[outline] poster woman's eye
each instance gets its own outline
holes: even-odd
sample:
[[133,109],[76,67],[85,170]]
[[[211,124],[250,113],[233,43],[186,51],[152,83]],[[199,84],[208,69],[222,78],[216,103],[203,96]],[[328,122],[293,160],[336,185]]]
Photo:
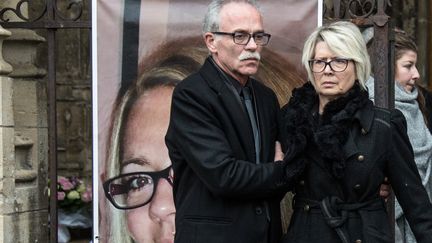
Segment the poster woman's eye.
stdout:
[[145,187],[149,186],[153,186],[153,181],[151,177],[145,176],[138,176],[134,178],[133,178],[128,181],[128,185],[129,191],[132,190],[139,190]]

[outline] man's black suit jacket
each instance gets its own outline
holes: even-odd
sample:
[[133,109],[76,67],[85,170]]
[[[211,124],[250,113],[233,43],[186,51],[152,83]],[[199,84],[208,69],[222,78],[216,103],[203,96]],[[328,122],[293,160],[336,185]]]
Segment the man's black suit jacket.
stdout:
[[200,70],[184,80],[175,88],[172,103],[170,122],[166,137],[166,142],[174,171],[174,197],[176,209],[176,228],[175,243],[247,243],[278,242],[281,235],[280,201],[287,188],[285,181],[282,162],[274,163],[274,152],[278,131],[277,118],[279,110],[279,104],[273,91],[259,82],[251,78],[249,81],[253,87],[258,116],[261,139],[261,160],[259,164],[255,163],[253,134],[250,123],[239,98],[229,87],[222,74],[208,58]]

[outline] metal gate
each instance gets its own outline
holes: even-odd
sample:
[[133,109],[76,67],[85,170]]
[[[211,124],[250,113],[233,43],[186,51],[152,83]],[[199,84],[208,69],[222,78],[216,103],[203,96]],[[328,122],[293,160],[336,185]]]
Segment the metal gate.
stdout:
[[[91,29],[91,0],[38,0],[40,1],[18,0],[15,7],[8,7],[0,9],[0,25],[4,28],[42,29],[46,30],[47,36],[47,75],[48,81],[47,85],[48,103],[48,123],[49,171],[49,177],[52,182],[57,181],[57,127],[56,112],[57,108],[56,103],[57,96],[56,91],[56,31],[60,29]],[[57,183],[50,183],[50,197],[49,201],[50,227],[50,242],[57,242]],[[32,4],[39,4],[38,12],[30,12],[26,14],[27,9],[31,8]],[[89,18],[86,20],[82,20],[82,15],[84,8],[88,8]],[[14,16],[14,19],[19,19],[19,21],[11,21],[7,16]]]

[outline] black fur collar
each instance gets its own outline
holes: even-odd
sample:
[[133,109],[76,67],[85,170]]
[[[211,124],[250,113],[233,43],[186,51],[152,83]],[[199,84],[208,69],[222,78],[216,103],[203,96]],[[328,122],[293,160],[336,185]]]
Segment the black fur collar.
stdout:
[[357,82],[345,95],[328,103],[325,108],[323,113],[319,119],[319,123],[313,115],[313,111],[318,105],[318,97],[312,84],[309,82],[302,87],[294,90],[291,98],[289,102],[282,110],[282,116],[283,132],[285,138],[284,145],[290,152],[293,148],[299,152],[303,151],[307,145],[316,146],[321,156],[328,166],[334,176],[339,179],[343,177],[345,165],[343,147],[348,137],[350,128],[355,119],[355,113],[369,102],[367,91],[361,89]]

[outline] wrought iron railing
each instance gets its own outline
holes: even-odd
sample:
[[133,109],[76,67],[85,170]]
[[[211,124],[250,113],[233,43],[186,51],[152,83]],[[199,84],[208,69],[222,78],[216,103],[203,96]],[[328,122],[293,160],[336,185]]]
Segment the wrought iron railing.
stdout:
[[[81,20],[84,9],[84,0],[39,0],[43,2],[39,9],[31,12],[32,17],[26,16],[27,10],[32,1],[27,0],[19,0],[15,7],[6,7],[0,10],[0,24],[5,28],[27,28],[31,29],[64,28],[91,28],[91,20]],[[89,3],[89,9],[91,6],[90,1]]]

